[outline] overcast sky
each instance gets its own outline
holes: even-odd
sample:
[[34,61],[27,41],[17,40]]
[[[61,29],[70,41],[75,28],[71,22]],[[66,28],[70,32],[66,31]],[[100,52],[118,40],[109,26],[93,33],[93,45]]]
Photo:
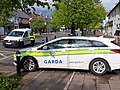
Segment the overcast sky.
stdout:
[[101,0],[103,5],[106,9],[108,11],[112,9],[118,2],[120,0]]

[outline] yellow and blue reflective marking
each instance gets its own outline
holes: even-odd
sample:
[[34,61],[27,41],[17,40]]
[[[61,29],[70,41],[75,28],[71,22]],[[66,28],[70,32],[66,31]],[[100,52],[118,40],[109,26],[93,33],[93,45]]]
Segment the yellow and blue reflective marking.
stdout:
[[[116,50],[72,50],[70,51],[63,52],[59,51],[56,51],[55,54],[56,56],[63,55],[77,55],[90,54],[113,54],[118,53],[114,51]],[[33,51],[35,52],[25,52],[20,54],[20,56],[51,56],[51,53],[49,52],[37,52]]]

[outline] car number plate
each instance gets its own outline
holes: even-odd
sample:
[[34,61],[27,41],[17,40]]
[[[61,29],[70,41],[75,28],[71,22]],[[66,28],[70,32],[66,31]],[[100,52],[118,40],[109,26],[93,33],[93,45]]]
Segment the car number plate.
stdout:
[[5,44],[11,45],[11,43],[7,43]]

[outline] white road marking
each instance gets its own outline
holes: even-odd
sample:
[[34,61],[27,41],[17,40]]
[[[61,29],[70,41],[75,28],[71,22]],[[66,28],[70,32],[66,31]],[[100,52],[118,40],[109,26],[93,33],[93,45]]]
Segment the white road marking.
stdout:
[[34,77],[28,84],[23,87],[22,86],[22,90],[28,85],[41,75],[44,71],[42,71]]
[[8,56],[3,55],[5,54],[0,53],[1,56],[6,57]]
[[9,51],[0,51],[0,52],[7,53],[15,53],[16,51],[13,52]]
[[64,89],[64,90],[68,90],[70,84],[75,74],[75,72],[73,72],[71,76]]
[[31,81],[35,80],[37,77],[41,75],[44,71],[41,72],[32,79]]

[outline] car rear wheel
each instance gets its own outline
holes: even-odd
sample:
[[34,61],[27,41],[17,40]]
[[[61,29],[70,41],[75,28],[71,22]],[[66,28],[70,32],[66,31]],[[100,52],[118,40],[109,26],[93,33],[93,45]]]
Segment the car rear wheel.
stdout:
[[90,64],[90,69],[93,74],[98,75],[103,75],[109,70],[109,66],[107,62],[104,60],[100,59],[97,59],[93,60]]
[[31,72],[36,70],[38,66],[36,60],[35,59],[31,57],[28,57],[25,59],[24,60],[22,63],[23,69],[26,71],[30,71]]

